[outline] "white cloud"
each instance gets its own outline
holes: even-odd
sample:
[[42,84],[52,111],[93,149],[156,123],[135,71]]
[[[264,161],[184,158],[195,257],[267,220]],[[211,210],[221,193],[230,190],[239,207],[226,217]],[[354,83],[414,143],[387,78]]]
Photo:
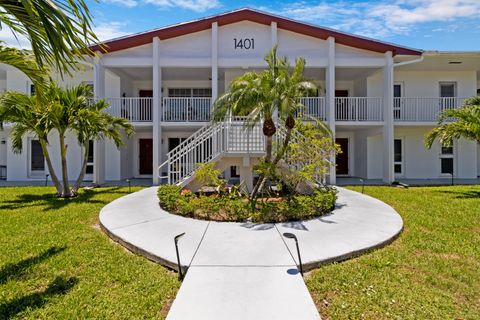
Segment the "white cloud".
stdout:
[[152,4],[162,8],[172,8],[177,7],[198,12],[203,12],[212,9],[220,7],[221,3],[217,0],[142,0],[146,3]]
[[420,24],[450,22],[462,19],[477,18],[480,14],[480,0],[396,0],[392,1],[383,0],[379,1],[363,1],[354,3],[349,1],[329,2],[324,1],[315,3],[301,1],[286,5],[275,11],[280,14],[300,20],[313,22],[327,26],[372,37],[387,37],[391,35],[408,33]]
[[138,2],[135,0],[104,0],[109,3],[116,4],[130,8],[137,6]]
[[[103,41],[108,40],[126,35],[128,32],[123,31],[122,28],[124,25],[124,23],[116,22],[110,22],[106,23],[100,23],[92,28],[99,40]],[[0,30],[0,37],[1,41],[4,41],[7,45],[22,49],[31,49],[30,43],[27,38],[19,35],[17,40],[14,35],[10,29],[5,27]]]
[[128,32],[123,31],[122,28],[124,25],[124,23],[116,22],[109,22],[107,23],[101,23],[93,27],[93,31],[97,36],[99,40],[103,41],[108,40],[126,35]]

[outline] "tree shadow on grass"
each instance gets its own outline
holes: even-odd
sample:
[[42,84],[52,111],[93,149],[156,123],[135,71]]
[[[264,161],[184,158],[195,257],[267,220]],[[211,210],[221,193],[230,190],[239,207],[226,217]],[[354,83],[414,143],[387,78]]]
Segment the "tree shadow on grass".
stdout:
[[108,187],[110,188],[87,189],[83,189],[77,197],[71,198],[58,198],[54,193],[40,194],[22,194],[11,200],[3,201],[0,206],[0,210],[8,210],[33,207],[43,207],[42,211],[45,211],[61,209],[67,206],[87,202],[90,204],[106,204],[110,201],[97,199],[92,199],[95,197],[106,193],[113,194],[122,194],[127,195],[128,191],[119,191],[126,188],[118,187]]
[[45,260],[55,255],[60,253],[65,250],[65,247],[56,247],[54,246],[38,255],[31,257],[25,259],[15,263],[11,263],[7,264],[0,269],[0,284],[3,284],[10,280],[19,278],[24,275],[29,268],[34,265],[40,263]]
[[39,308],[45,305],[53,297],[66,294],[78,283],[78,279],[74,277],[67,278],[62,276],[57,276],[48,286],[46,289],[29,294],[22,297],[16,298],[10,301],[0,304],[0,319],[9,319],[14,317],[27,309]]
[[452,195],[456,195],[454,197],[458,199],[480,199],[480,191],[469,190],[467,191],[436,191],[439,193]]

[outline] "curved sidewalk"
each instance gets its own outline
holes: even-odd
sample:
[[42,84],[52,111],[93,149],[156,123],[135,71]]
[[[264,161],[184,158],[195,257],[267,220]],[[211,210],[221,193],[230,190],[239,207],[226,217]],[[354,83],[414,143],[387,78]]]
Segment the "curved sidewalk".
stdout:
[[294,242],[281,236],[285,232],[293,232],[297,235],[305,269],[311,269],[325,263],[342,260],[391,242],[402,231],[403,223],[401,217],[389,206],[379,200],[340,187],[336,209],[330,214],[310,221],[268,224],[207,222],[173,215],[160,209],[155,187],[151,187],[118,199],[104,207],[100,214],[100,223],[108,235],[131,250],[176,270],[176,257],[173,239],[175,235],[186,232],[179,242],[181,264],[188,268],[188,272],[168,315],[169,319],[320,319],[318,313],[305,285],[296,268],[297,256]]

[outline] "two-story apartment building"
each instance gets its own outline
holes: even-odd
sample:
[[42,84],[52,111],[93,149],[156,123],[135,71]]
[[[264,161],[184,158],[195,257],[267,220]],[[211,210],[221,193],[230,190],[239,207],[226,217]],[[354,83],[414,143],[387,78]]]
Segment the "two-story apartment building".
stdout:
[[[480,174],[480,146],[473,142],[459,139],[450,149],[437,144],[430,150],[424,149],[424,134],[436,124],[437,116],[443,109],[461,107],[463,99],[476,95],[480,87],[480,52],[434,52],[422,51],[299,22],[251,9],[242,9],[232,12],[106,41],[106,51],[96,45],[99,55],[83,64],[84,70],[67,79],[57,79],[67,85],[83,82],[92,83],[97,98],[107,98],[111,104],[110,113],[129,119],[137,130],[132,138],[126,139],[126,146],[118,150],[108,141],[95,141],[87,178],[97,183],[133,178],[152,178],[155,185],[167,174],[172,182],[179,181],[192,173],[184,167],[200,161],[218,161],[221,153],[235,154],[238,161],[226,167],[226,175],[250,179],[251,163],[248,158],[261,156],[261,146],[256,149],[251,147],[261,142],[258,135],[222,128],[209,124],[212,102],[228,88],[231,80],[247,71],[265,68],[264,57],[274,45],[278,45],[278,53],[293,63],[296,57],[305,57],[307,64],[305,77],[314,81],[319,87],[317,95],[303,98],[308,114],[327,122],[343,152],[336,158],[336,167],[331,170],[329,180],[334,184],[337,177],[350,176],[391,182],[397,179],[436,179],[450,176],[452,172],[457,178],[476,179]],[[0,176],[13,181],[44,179],[47,168],[35,137],[26,137],[22,154],[14,154],[10,149],[9,129],[8,125],[0,134]],[[3,65],[0,74],[0,90],[31,91],[31,85],[27,78],[17,70]],[[71,174],[76,175],[80,167],[82,149],[69,136],[69,159]],[[55,159],[58,152],[54,138],[50,147]],[[249,147],[232,148],[232,141]]]

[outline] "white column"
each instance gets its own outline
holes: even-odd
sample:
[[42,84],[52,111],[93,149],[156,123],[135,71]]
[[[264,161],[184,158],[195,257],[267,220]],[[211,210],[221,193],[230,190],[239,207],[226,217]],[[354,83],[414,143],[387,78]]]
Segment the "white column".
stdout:
[[218,95],[218,22],[212,23],[211,38],[211,75],[212,81],[211,79],[212,91],[212,103],[217,99]]
[[153,94],[152,103],[152,129],[153,157],[152,161],[153,171],[152,183],[155,185],[159,185],[159,177],[161,173],[158,172],[158,168],[162,161],[161,149],[162,150],[161,144],[162,140],[161,125],[161,100],[162,91],[161,68],[159,63],[160,53],[160,39],[157,37],[153,37],[153,51],[152,55],[153,59],[153,72],[152,83]]
[[[327,40],[328,52],[328,64],[326,70],[326,110],[327,122],[332,132],[333,139],[335,139],[335,38],[330,36]],[[329,174],[329,184],[336,184],[336,173],[335,156],[330,159],[332,163]]]
[[[96,184],[101,184],[105,182],[105,140],[96,140],[94,146],[94,167],[93,182]],[[94,58],[94,97],[100,99],[105,98],[105,67],[103,66],[102,57],[100,52],[96,52],[96,56]]]
[[384,137],[383,146],[383,181],[389,183],[394,182],[394,144],[393,109],[393,86],[394,82],[393,69],[393,62],[392,51],[385,52],[385,64],[383,72],[383,92],[384,118],[383,139]]
[[273,21],[271,23],[271,44],[272,48],[276,45],[278,44],[277,35],[277,23]]

